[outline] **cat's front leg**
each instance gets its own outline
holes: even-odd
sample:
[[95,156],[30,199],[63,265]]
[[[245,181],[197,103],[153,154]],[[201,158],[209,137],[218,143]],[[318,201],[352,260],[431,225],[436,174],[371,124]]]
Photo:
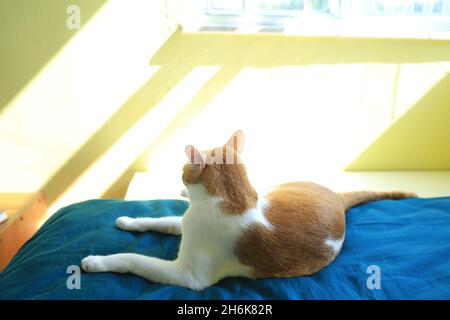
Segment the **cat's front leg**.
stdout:
[[182,217],[176,216],[170,216],[172,217],[150,218],[141,218],[119,217],[116,221],[116,225],[121,229],[125,230],[142,232],[149,231],[153,231],[177,235],[181,235],[182,231],[181,229],[182,221]]
[[183,286],[195,290],[201,290],[210,285],[207,281],[194,277],[192,272],[177,260],[171,261],[130,253],[124,253],[105,256],[88,256],[82,260],[82,269],[88,272],[105,272],[128,273],[132,273],[157,283]]

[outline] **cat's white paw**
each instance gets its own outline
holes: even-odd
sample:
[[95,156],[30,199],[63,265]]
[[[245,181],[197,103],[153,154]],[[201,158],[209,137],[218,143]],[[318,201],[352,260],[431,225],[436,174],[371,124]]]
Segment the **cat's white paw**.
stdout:
[[102,256],[91,256],[93,255],[86,257],[81,262],[83,270],[87,272],[103,272],[108,271],[104,262]]
[[185,198],[189,198],[189,194],[187,188],[183,188],[180,193],[181,196]]
[[115,222],[117,227],[121,229],[128,230],[132,229],[134,219],[129,217],[123,216],[118,218],[117,218]]

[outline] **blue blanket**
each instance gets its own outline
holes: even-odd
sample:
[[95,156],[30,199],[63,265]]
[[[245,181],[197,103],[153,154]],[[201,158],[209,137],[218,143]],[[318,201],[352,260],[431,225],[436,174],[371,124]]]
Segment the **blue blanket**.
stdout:
[[133,217],[142,216],[156,217],[174,215],[182,215],[188,206],[187,202],[175,200],[133,201],[105,200],[93,200],[68,206],[52,216],[24,246],[0,275],[0,299],[431,299],[450,299],[450,198],[433,198],[429,199],[408,199],[397,201],[385,200],[358,206],[350,210],[347,215],[347,237],[340,255],[332,264],[313,276],[282,279],[251,280],[242,278],[228,278],[198,293],[181,287],[156,284],[130,274],[122,275],[110,273],[81,273],[81,289],[67,289],[67,278],[72,275],[66,271],[71,264],[79,266],[82,258],[92,254],[104,255],[122,252],[133,252],[168,259],[175,259],[180,237],[155,233],[134,233],[117,229],[113,223],[117,217],[125,215]]

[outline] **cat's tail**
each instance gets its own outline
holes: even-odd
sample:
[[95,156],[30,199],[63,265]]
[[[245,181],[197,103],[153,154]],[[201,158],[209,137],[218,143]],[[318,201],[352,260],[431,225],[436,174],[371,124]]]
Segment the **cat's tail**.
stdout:
[[418,197],[415,193],[409,192],[396,191],[386,192],[364,191],[356,191],[352,192],[346,192],[338,194],[342,201],[345,210],[347,210],[354,206],[368,202],[386,199],[390,199],[395,200],[414,197]]

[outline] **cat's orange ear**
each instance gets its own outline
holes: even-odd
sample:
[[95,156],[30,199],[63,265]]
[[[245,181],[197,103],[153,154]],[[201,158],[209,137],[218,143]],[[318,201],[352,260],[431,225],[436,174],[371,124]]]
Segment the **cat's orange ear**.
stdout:
[[187,145],[185,148],[185,152],[188,158],[189,163],[193,164],[204,165],[205,163],[204,159],[202,155],[201,151],[197,150],[194,146],[190,145]]
[[240,153],[242,153],[244,146],[244,134],[242,130],[238,130],[233,134],[227,143],[227,145],[232,147]]

